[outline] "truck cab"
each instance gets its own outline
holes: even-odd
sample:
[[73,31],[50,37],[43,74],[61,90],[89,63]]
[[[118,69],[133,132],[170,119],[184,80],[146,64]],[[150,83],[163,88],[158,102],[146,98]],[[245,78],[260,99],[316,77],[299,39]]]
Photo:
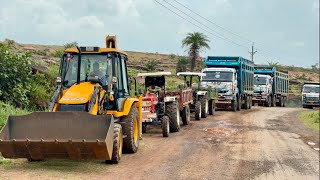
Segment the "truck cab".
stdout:
[[201,87],[206,88],[210,87],[213,89],[217,90],[218,92],[219,101],[227,100],[231,100],[235,99],[235,95],[238,93],[237,82],[237,77],[236,70],[233,68],[205,68],[201,71],[207,75],[201,78]]
[[272,87],[273,83],[273,79],[270,75],[256,74],[254,77],[254,92],[253,99],[254,101],[263,102],[269,98],[272,94],[273,92]]
[[307,108],[320,107],[320,83],[306,83],[303,85],[302,94],[302,100],[303,108]]

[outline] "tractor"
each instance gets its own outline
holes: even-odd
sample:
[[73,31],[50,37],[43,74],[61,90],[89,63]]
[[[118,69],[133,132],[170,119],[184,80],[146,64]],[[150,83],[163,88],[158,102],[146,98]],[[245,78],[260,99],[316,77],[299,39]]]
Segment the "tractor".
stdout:
[[176,96],[170,96],[166,95],[166,85],[165,76],[171,75],[171,72],[153,72],[149,73],[138,73],[136,78],[143,78],[145,86],[145,94],[143,98],[142,105],[143,108],[142,113],[142,132],[145,133],[147,132],[147,126],[152,125],[161,125],[163,137],[168,137],[170,132],[178,132],[180,129],[180,113],[177,98]]
[[[213,115],[215,111],[215,100],[217,96],[216,92],[211,89],[205,88],[207,89],[205,89],[200,86],[201,78],[202,77],[206,75],[205,73],[191,72],[179,72],[178,74],[177,72],[177,76],[183,76],[185,85],[188,88],[192,88],[193,90],[193,102],[190,106],[190,110],[195,113],[195,118],[196,120],[200,120],[202,118],[206,118],[208,114]],[[192,83],[192,81],[193,77],[197,77],[199,83]]]
[[115,36],[107,36],[105,40],[106,44],[106,48],[96,47],[79,47],[66,49],[61,59],[59,74],[57,78],[57,86],[53,96],[51,104],[47,112],[35,112],[27,115],[19,116],[9,116],[6,124],[0,132],[0,151],[3,157],[8,158],[26,158],[30,161],[36,161],[48,159],[92,159],[105,160],[106,163],[118,163],[122,155],[122,151],[126,153],[134,153],[138,150],[142,127],[142,96],[130,97],[130,81],[128,80],[127,65],[128,58],[125,52],[117,49],[117,42]]

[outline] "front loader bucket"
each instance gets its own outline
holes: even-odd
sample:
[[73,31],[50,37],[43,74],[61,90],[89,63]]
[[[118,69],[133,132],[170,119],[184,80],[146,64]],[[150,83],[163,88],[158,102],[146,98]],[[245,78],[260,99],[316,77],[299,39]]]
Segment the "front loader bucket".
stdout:
[[112,155],[113,145],[113,132],[114,124],[112,116],[102,115],[92,115],[86,112],[36,112],[28,115],[20,116],[9,116],[8,121],[0,133],[0,151],[3,157],[8,158],[25,158],[37,160],[50,159],[89,159],[110,160]]

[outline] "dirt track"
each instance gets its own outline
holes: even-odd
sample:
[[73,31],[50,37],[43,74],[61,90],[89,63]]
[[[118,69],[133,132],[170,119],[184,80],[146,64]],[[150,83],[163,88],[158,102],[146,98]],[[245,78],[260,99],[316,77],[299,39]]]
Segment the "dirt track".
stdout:
[[319,152],[307,145],[305,141],[312,141],[316,143],[315,147],[319,147],[319,132],[308,130],[297,119],[297,113],[303,109],[285,108],[269,108],[255,107],[252,109],[234,113],[225,111],[219,111],[214,115],[200,121],[192,121],[190,125],[183,127],[179,133],[170,134],[170,138],[163,138],[159,129],[152,129],[144,136],[138,153],[131,155],[124,155],[119,165],[105,165],[97,161],[84,162],[52,161],[37,163],[28,163],[24,160],[15,160],[6,165],[0,165],[0,179],[7,178],[39,178],[96,179],[319,179]]

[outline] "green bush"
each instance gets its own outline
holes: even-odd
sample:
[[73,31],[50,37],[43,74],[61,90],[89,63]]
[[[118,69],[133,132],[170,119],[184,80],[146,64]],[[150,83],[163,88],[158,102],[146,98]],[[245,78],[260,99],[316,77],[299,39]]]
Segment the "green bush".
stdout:
[[152,60],[150,61],[149,61],[146,63],[144,65],[148,71],[154,71],[156,68],[157,62],[158,61]]
[[187,57],[180,57],[178,60],[176,67],[176,73],[181,72],[185,72],[187,70],[187,66],[189,62],[189,58]]
[[29,91],[30,87],[28,84],[31,77],[31,60],[30,62],[31,53],[29,52],[24,53],[20,54],[13,53],[12,49],[12,45],[0,43],[0,86],[1,92],[0,97],[0,101],[4,101],[9,102],[18,107],[24,107],[28,106],[29,100],[28,102],[27,94]]
[[6,103],[0,101],[0,129],[4,126],[5,122],[6,122],[9,115],[17,115],[28,114],[29,112],[30,111],[18,108],[14,108],[13,106]]

